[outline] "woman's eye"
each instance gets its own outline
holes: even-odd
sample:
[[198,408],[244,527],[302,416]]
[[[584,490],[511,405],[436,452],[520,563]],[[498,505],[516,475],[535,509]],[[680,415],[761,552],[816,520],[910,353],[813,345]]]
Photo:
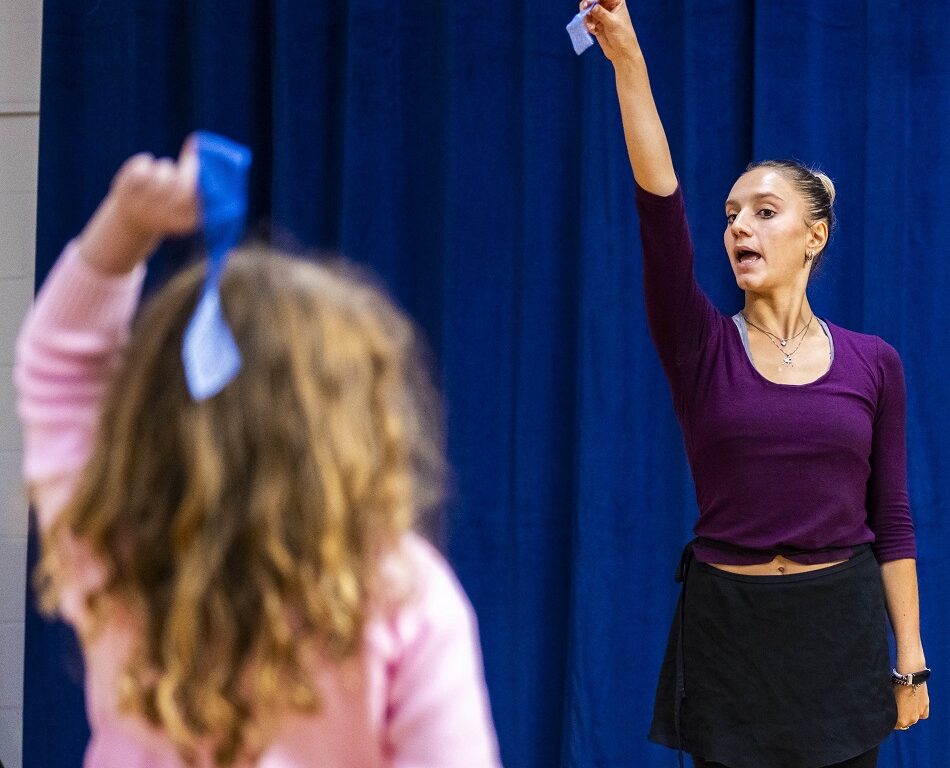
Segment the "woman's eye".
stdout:
[[726,220],[727,224],[732,224],[736,218],[736,214],[727,214],[726,216]]
[[767,219],[772,217],[775,215],[775,211],[770,209],[763,209],[758,212],[760,216]]

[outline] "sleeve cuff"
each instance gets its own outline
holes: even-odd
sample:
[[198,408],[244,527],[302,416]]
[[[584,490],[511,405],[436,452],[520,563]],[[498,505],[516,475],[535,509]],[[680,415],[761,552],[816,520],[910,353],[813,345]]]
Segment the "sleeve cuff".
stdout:
[[661,195],[648,191],[642,187],[634,179],[635,189],[635,198],[638,203],[645,205],[671,205],[682,199],[682,186],[677,177],[677,187],[670,195]]
[[917,551],[915,543],[898,547],[886,547],[878,548],[872,545],[872,550],[879,564],[902,559],[917,559]]

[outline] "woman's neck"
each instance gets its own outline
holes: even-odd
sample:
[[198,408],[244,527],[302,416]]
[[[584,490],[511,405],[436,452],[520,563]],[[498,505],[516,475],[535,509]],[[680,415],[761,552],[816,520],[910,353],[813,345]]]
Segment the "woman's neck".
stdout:
[[747,293],[743,314],[749,320],[780,338],[789,338],[802,329],[814,314],[804,292],[783,296],[766,296]]

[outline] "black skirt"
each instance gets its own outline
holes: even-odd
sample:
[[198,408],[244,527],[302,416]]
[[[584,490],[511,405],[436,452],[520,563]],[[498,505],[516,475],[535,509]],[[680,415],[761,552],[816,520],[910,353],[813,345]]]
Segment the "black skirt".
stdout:
[[674,621],[659,678],[650,740],[734,768],[820,768],[858,756],[883,741],[895,726],[897,714],[890,676],[884,597],[879,567],[869,547],[839,565],[798,574],[774,576],[748,576],[731,573],[692,560],[686,548],[682,601]]

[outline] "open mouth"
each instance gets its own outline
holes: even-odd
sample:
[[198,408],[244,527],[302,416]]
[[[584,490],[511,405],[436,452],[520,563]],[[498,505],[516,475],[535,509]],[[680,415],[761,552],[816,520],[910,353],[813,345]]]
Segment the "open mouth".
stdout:
[[740,247],[735,249],[735,257],[738,264],[751,264],[761,259],[761,254],[749,248]]

